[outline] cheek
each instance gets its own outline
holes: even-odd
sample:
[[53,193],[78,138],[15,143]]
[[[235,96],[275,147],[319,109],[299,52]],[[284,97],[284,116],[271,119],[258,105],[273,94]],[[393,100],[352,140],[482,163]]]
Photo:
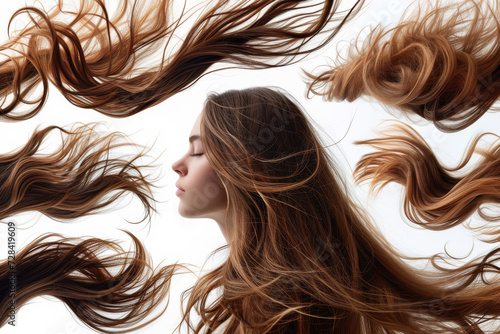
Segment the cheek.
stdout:
[[219,191],[222,185],[220,181],[215,172],[208,162],[209,161],[203,160],[200,164],[197,169],[196,176],[193,181],[195,182],[199,192],[200,192],[205,196],[211,198],[215,197]]
[[222,183],[215,172],[207,161],[200,161],[199,165],[191,169],[191,190],[189,195],[182,198],[185,205],[181,205],[179,208],[181,215],[187,217],[206,217],[210,218],[210,213],[215,213],[226,209],[227,201],[226,193]]
[[211,167],[206,169],[206,182],[204,183],[203,192],[204,196],[211,202],[211,206],[215,208],[219,209],[226,206],[226,193],[221,181]]

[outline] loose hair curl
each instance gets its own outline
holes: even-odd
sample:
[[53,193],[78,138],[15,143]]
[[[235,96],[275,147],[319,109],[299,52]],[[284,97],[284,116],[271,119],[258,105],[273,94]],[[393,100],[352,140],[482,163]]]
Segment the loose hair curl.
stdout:
[[[372,191],[378,191],[391,182],[396,182],[404,186],[404,213],[411,222],[432,230],[443,230],[465,222],[474,212],[478,211],[480,217],[487,221],[492,222],[500,220],[500,215],[481,207],[485,203],[500,204],[500,137],[491,133],[485,133],[476,137],[469,146],[461,162],[455,167],[446,167],[440,163],[432,150],[422,137],[410,126],[400,123],[388,129],[381,138],[359,141],[355,143],[370,146],[378,150],[365,155],[357,164],[354,173],[357,182],[370,181]],[[473,169],[469,170],[461,176],[456,175],[468,165],[475,152],[482,156]],[[486,225],[481,233],[496,236],[492,241],[498,241],[500,230]],[[487,149],[478,147],[479,142],[486,136],[492,136],[497,138]]]
[[342,59],[338,55],[336,65],[318,75],[308,74],[312,81],[309,85],[309,93],[325,96],[330,100],[345,100],[352,101],[364,95],[370,96],[387,105],[396,107],[407,113],[413,113],[433,122],[440,130],[449,132],[464,129],[473,123],[492,107],[500,95],[500,8],[498,3],[491,4],[484,0],[477,0],[445,5],[439,0],[434,8],[426,9],[419,6],[413,14],[405,16],[395,28],[384,28],[380,25],[373,29],[361,45],[357,41],[351,45],[346,59]]

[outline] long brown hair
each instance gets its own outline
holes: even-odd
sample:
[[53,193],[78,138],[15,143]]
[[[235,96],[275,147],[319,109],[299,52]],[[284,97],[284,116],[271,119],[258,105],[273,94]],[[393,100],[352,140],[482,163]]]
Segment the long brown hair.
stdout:
[[[172,21],[172,0],[149,1],[147,6],[141,6],[138,1],[122,1],[114,16],[110,17],[102,0],[81,1],[79,10],[62,9],[62,1],[48,12],[35,7],[26,7],[16,12],[11,20],[25,13],[30,23],[11,37],[10,41],[0,47],[8,56],[0,65],[0,97],[4,99],[0,112],[3,117],[14,120],[28,119],[39,112],[47,98],[49,81],[74,105],[84,108],[92,108],[104,114],[115,117],[127,117],[159,103],[193,85],[215,63],[224,61],[252,68],[267,68],[290,64],[327,44],[339,30],[361,7],[363,0],[356,0],[352,8],[338,12],[340,0],[312,1],[241,0],[230,6],[226,0],[220,0],[203,12],[183,12],[181,16]],[[194,14],[200,14],[178,48],[172,45],[179,27]],[[164,51],[157,66],[147,66],[148,57],[163,47]],[[41,94],[36,91],[41,83],[43,87]],[[28,109],[20,111],[20,105]]]
[[[282,92],[266,88],[254,88],[210,95],[205,105],[201,122],[201,138],[207,158],[224,185],[228,197],[227,228],[230,236],[229,255],[224,263],[198,280],[185,294],[185,305],[182,324],[195,333],[406,333],[484,333],[482,325],[495,325],[494,320],[500,316],[500,290],[497,277],[500,248],[496,248],[483,257],[454,268],[442,267],[434,256],[432,271],[417,270],[404,262],[404,257],[391,248],[363,211],[350,197],[337,170],[299,106]],[[66,302],[80,319],[96,330],[111,332],[111,328],[129,330],[148,314],[165,294],[177,266],[167,266],[155,274],[144,258],[142,245],[134,238],[137,256],[129,257],[112,242],[92,239],[86,241],[62,239],[53,242],[43,237],[19,252],[18,258],[22,271],[22,302],[41,294],[51,294]],[[0,265],[1,286],[8,285],[8,270],[5,262]],[[127,315],[119,320],[105,314],[109,311]],[[117,253],[105,258],[100,251],[110,248]],[[40,277],[26,274],[34,266],[39,268]],[[202,317],[194,324],[191,315],[194,310]],[[108,273],[113,266],[121,268],[116,276]]]
[[[169,290],[170,279],[179,265],[171,265],[154,270],[144,247],[136,237],[129,233],[135,247],[135,251],[125,251],[118,242],[93,238],[65,238],[56,234],[42,235],[17,252],[10,249],[8,258],[0,261],[0,324],[4,325],[11,320],[12,310],[18,310],[33,298],[45,295],[56,297],[66,304],[82,322],[94,329],[107,333],[127,332],[145,326],[160,316],[162,312],[152,315],[152,311],[163,302]],[[127,193],[133,193],[141,202],[145,209],[143,221],[155,211],[155,203],[152,192],[153,178],[147,171],[153,166],[144,164],[147,150],[129,142],[123,134],[116,132],[105,134],[98,130],[98,124],[77,125],[69,129],[53,126],[36,130],[24,146],[10,153],[0,154],[0,220],[18,213],[35,210],[55,219],[68,220],[99,212]],[[53,137],[59,135],[61,143],[55,151],[47,150],[48,143],[54,144]],[[10,239],[14,248],[16,237],[14,233]],[[127,155],[119,152],[124,149],[128,149]]]
[[[51,126],[36,130],[26,144],[14,152],[0,154],[0,219],[4,219],[18,213],[29,211],[38,211],[54,219],[71,219],[97,212],[109,205],[126,193],[132,193],[140,200],[145,209],[143,220],[148,218],[155,209],[152,193],[152,178],[147,173],[146,165],[140,163],[147,151],[127,141],[124,135],[116,132],[105,135],[96,129],[97,124],[76,126],[71,129],[66,129],[56,126]],[[46,145],[50,135],[60,133],[61,143],[55,152],[46,152]],[[120,147],[125,147],[137,153],[113,156],[115,151],[119,152]]]
[[500,95],[500,8],[497,1],[492,4],[483,0],[476,1],[461,1],[455,4],[444,5],[442,1],[438,1],[435,7],[418,6],[412,14],[405,16],[394,28],[375,27],[364,41],[352,43],[345,60],[340,54],[334,67],[318,75],[308,74],[313,79],[309,87],[309,92],[327,97],[330,100],[345,100],[352,101],[364,95],[371,96],[387,105],[396,107],[406,112],[416,114],[433,122],[435,126],[444,131],[457,131],[468,127],[490,109]]
[[[201,122],[201,136],[206,156],[225,186],[228,202],[226,227],[230,236],[229,257],[225,263],[199,280],[188,294],[185,319],[194,332],[255,333],[418,333],[426,332],[483,333],[479,325],[500,316],[500,286],[481,280],[485,272],[499,273],[494,265],[500,249],[493,250],[486,256],[453,269],[443,268],[436,261],[434,271],[419,271],[407,265],[372,225],[363,211],[350,199],[335,168],[300,108],[284,94],[267,88],[255,88],[212,95],[207,99]],[[189,323],[190,312],[194,309],[202,315],[199,324]],[[214,299],[208,298],[213,292],[218,296]]]
[[65,238],[56,234],[48,234],[41,236],[19,251],[14,258],[0,262],[0,324],[4,325],[10,319],[11,309],[17,310],[33,298],[46,295],[55,297],[63,302],[89,327],[104,333],[121,333],[131,331],[145,326],[161,316],[162,312],[148,318],[152,311],[161,304],[168,292],[171,278],[178,265],[165,266],[155,271],[151,266],[151,262],[141,242],[133,234],[129,233],[134,245],[135,251],[125,251],[117,241],[109,241],[96,238]]
[[[443,230],[465,222],[476,210],[481,218],[491,222],[500,219],[500,215],[488,210],[482,210],[481,205],[489,203],[500,204],[500,141],[497,135],[490,133],[483,133],[472,140],[461,162],[455,167],[447,167],[442,165],[426,141],[410,126],[401,124],[390,127],[381,138],[360,141],[356,143],[368,145],[378,150],[367,154],[359,161],[354,172],[357,182],[370,181],[372,191],[378,191],[391,182],[396,182],[404,186],[404,213],[411,222],[432,230]],[[488,148],[479,148],[479,141],[488,136],[497,138]],[[498,237],[492,240],[498,241],[500,230],[485,226],[482,230],[482,234],[489,234]],[[476,163],[474,168],[467,168],[475,152],[483,158]],[[460,175],[456,173],[462,170],[468,170]]]

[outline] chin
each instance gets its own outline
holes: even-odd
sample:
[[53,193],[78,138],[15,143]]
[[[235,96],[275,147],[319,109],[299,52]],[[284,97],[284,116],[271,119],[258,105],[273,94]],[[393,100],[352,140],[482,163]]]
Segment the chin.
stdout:
[[189,206],[185,207],[181,201],[178,207],[178,211],[181,216],[185,218],[198,219],[212,219],[217,221],[219,217],[220,218],[225,216],[226,206],[222,206],[216,210],[200,210]]
[[180,206],[179,205],[178,211],[181,216],[185,218],[193,218],[191,219],[198,218],[205,218],[198,212],[195,211],[197,210],[193,210],[188,208],[184,208]]

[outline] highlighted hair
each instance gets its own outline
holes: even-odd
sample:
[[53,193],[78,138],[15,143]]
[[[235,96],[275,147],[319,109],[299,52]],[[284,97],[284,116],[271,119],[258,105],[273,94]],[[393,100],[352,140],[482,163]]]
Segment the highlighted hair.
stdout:
[[319,75],[308,74],[314,80],[310,83],[309,92],[327,97],[330,100],[345,100],[352,101],[364,95],[370,96],[389,106],[393,106],[411,114],[416,114],[434,123],[442,131],[456,131],[466,128],[488,111],[500,96],[500,11],[498,3],[490,4],[485,0],[461,2],[444,6],[441,1],[433,8],[427,11],[419,7],[412,15],[403,18],[396,27],[390,29],[379,26],[372,30],[361,46],[354,42],[346,59],[338,58],[335,66]]
[[[3,117],[14,120],[28,119],[40,111],[47,98],[49,81],[73,104],[82,108],[92,108],[108,116],[127,117],[159,103],[191,86],[204,75],[213,64],[224,61],[251,68],[267,68],[287,65],[327,44],[339,30],[360,8],[364,0],[358,0],[348,10],[337,13],[340,0],[311,1],[241,0],[231,5],[226,0],[220,0],[200,14],[178,48],[171,44],[180,25],[197,12],[183,12],[179,18],[172,20],[172,0],[150,0],[146,6],[141,6],[139,1],[121,1],[116,14],[111,18],[102,0],[80,1],[80,8],[76,10],[62,9],[62,1],[48,12],[34,7],[26,7],[16,12],[11,20],[24,13],[30,22],[0,48],[8,56],[0,65],[0,96],[3,100],[0,111]],[[163,52],[157,66],[144,65],[150,55],[163,47]],[[316,37],[325,31],[329,33],[318,41]],[[33,98],[37,89],[42,83],[42,92]],[[19,105],[26,105],[28,109],[19,111]]]
[[[393,127],[382,138],[360,141],[356,143],[368,145],[378,150],[364,156],[358,163],[354,172],[357,182],[370,181],[372,191],[379,190],[392,181],[404,185],[404,213],[411,222],[432,230],[443,230],[465,222],[477,209],[481,218],[491,222],[499,220],[500,215],[490,211],[481,209],[482,205],[488,203],[500,204],[500,140],[498,136],[490,133],[478,136],[472,141],[461,162],[455,167],[445,167],[440,163],[430,147],[420,135],[410,127],[401,124]],[[457,172],[466,168],[474,153],[482,155],[482,159],[477,162],[474,168],[461,176],[456,176]],[[487,135],[494,135],[497,139],[488,149],[482,149],[477,147],[480,140]],[[490,235],[500,236],[500,230],[488,227]]]
[[[141,202],[145,209],[144,220],[154,211],[154,202],[151,191],[152,185],[142,170],[145,166],[138,164],[145,152],[113,158],[110,154],[121,147],[136,148],[136,146],[123,140],[124,136],[118,133],[103,135],[96,132],[95,126],[81,126],[68,130],[55,126],[51,126],[35,131],[26,144],[15,152],[0,155],[0,219],[26,211],[38,211],[54,219],[71,219],[94,213],[109,205],[127,192],[134,194]],[[61,145],[56,152],[42,155],[43,147],[51,133],[59,133],[61,137]]]
[[[121,333],[131,331],[145,326],[159,317],[163,312],[149,319],[146,318],[162,301],[168,292],[171,278],[177,265],[166,266],[156,271],[150,266],[150,261],[144,248],[138,239],[130,233],[135,248],[134,252],[127,252],[116,242],[90,238],[84,240],[76,238],[64,238],[56,234],[47,234],[36,239],[17,253],[14,261],[0,261],[0,324],[4,325],[9,319],[11,302],[14,302],[16,311],[34,297],[48,295],[63,301],[81,321],[91,328],[104,333]],[[14,294],[10,291],[13,283],[15,285]]]
[[[300,107],[284,93],[265,88],[252,88],[209,96],[202,115],[201,134],[205,155],[225,186],[228,199],[227,217],[231,220],[226,232],[231,237],[228,260],[217,269],[201,278],[187,295],[187,310],[184,319],[194,333],[221,331],[225,333],[395,333],[483,333],[480,325],[493,323],[500,315],[500,288],[498,284],[500,247],[483,256],[454,268],[440,266],[440,255],[432,257],[433,270],[417,270],[401,260],[406,258],[395,251],[346,192],[340,173],[330,159]],[[189,313],[193,310],[201,314],[202,320],[196,324],[189,323]],[[491,281],[483,279],[486,272],[496,275]],[[217,295],[216,299],[206,298],[213,293]]]

